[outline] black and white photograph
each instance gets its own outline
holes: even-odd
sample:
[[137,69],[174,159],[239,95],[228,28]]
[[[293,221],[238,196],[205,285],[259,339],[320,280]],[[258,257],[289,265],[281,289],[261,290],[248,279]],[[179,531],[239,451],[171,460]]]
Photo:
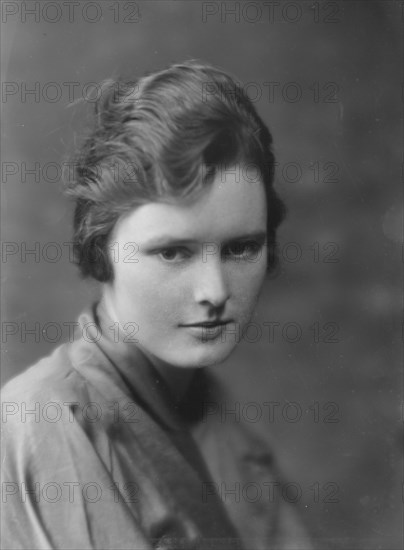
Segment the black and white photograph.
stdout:
[[404,2],[393,0],[206,1],[202,0],[1,0],[1,18],[1,550],[402,550],[404,533],[403,390],[403,150]]

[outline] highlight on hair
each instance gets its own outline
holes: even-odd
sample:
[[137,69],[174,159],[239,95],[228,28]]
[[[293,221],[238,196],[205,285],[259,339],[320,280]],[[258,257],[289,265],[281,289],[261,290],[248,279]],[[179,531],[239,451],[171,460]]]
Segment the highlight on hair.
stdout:
[[84,278],[90,276],[101,282],[113,281],[112,265],[108,252],[108,242],[113,228],[122,215],[147,202],[179,200],[197,194],[214,179],[218,171],[240,162],[252,164],[258,172],[265,186],[268,209],[268,268],[272,269],[276,262],[276,230],[284,216],[284,206],[273,189],[274,161],[272,150],[272,136],[248,97],[232,77],[220,69],[198,61],[191,60],[145,76],[133,81],[119,79],[104,82],[95,105],[94,128],[83,144],[74,162],[74,179],[67,184],[67,194],[76,201],[74,220],[74,248],[76,261]]

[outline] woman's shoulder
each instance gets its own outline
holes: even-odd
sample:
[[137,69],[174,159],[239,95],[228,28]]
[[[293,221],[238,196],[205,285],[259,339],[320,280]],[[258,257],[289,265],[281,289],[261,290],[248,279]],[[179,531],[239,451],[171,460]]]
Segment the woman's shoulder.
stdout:
[[6,383],[1,392],[2,408],[2,435],[10,452],[15,448],[23,449],[29,454],[31,447],[38,448],[38,441],[47,445],[50,438],[54,438],[55,443],[67,439],[73,440],[79,431],[93,441],[98,440],[101,433],[107,433],[115,418],[111,400],[124,396],[107,369],[107,360],[94,345],[77,341],[63,344],[54,350],[49,356],[45,357]]
[[80,385],[78,373],[73,368],[68,356],[67,347],[68,344],[62,344],[49,355],[39,360],[34,364],[7,382],[1,390],[3,403],[12,402],[25,402],[29,401],[42,402],[51,401],[57,398],[64,397],[68,398],[72,392],[76,393],[84,388]]

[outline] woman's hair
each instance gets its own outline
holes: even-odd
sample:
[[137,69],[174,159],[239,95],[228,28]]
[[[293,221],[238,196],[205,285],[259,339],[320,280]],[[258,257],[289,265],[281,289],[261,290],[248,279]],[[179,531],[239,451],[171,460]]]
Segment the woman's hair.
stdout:
[[268,269],[272,268],[276,262],[275,245],[276,230],[283,218],[284,206],[273,189],[274,159],[271,147],[272,137],[247,96],[233,78],[218,68],[196,61],[188,61],[132,81],[119,80],[103,82],[95,107],[95,127],[84,143],[74,163],[74,179],[68,184],[67,193],[76,200],[74,219],[74,242],[75,258],[83,276],[91,276],[101,282],[113,281],[113,270],[108,248],[110,235],[119,218],[137,206],[153,201],[173,201],[196,194],[212,181],[219,171],[241,162],[253,167],[264,183],[268,209]]

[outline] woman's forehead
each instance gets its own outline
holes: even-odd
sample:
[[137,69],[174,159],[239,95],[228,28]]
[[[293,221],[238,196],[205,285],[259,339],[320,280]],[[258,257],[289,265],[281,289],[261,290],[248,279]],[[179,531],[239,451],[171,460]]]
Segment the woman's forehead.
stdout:
[[208,239],[224,239],[244,233],[257,233],[266,231],[266,222],[267,210],[265,190],[261,179],[249,180],[236,171],[225,174],[218,173],[211,184],[207,185],[203,192],[199,193],[196,197],[183,200],[164,202],[152,202],[141,205],[129,213],[117,223],[114,235],[124,237],[135,234],[137,239],[147,242],[166,237],[177,239],[203,240]]

